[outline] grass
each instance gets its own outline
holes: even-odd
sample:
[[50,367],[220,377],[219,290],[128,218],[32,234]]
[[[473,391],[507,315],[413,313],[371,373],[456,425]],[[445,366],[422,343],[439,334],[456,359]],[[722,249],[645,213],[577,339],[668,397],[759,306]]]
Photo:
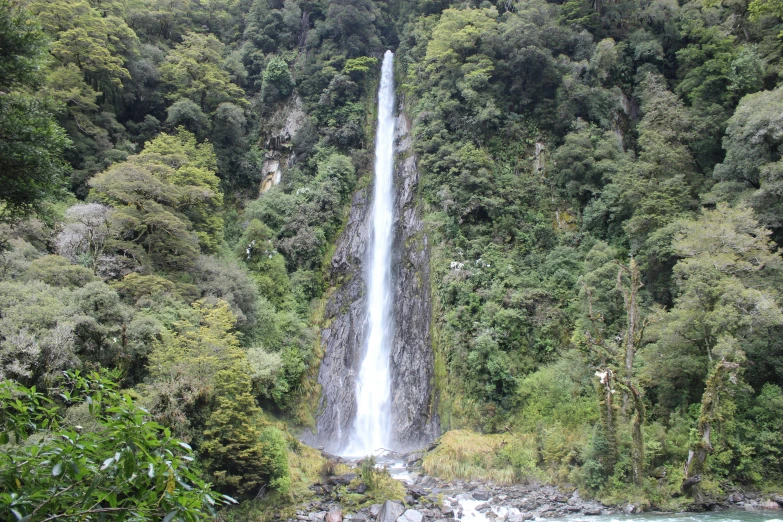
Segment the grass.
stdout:
[[537,478],[539,473],[535,468],[535,446],[531,437],[517,437],[506,434],[485,435],[466,430],[452,430],[442,436],[437,448],[423,458],[423,468],[429,474],[445,480],[461,479],[482,481],[505,485]]
[[363,482],[368,486],[367,492],[363,494],[350,493],[346,491],[341,497],[341,504],[350,511],[355,511],[373,504],[380,504],[387,500],[403,500],[406,494],[405,488],[401,482],[392,478],[386,469],[375,469],[371,479],[366,481],[364,477],[358,477],[348,486],[353,489]]

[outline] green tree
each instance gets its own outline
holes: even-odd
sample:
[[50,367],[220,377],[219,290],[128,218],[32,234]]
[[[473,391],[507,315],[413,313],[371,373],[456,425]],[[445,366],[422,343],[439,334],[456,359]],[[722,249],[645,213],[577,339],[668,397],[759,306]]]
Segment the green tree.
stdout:
[[36,14],[43,28],[53,39],[50,52],[62,65],[75,64],[89,82],[94,81],[98,88],[110,90],[121,88],[123,82],[131,77],[125,66],[126,57],[135,52],[138,41],[136,34],[122,19],[110,11],[102,11],[94,7],[86,0],[33,0],[30,5],[32,12]]
[[657,341],[645,349],[645,353],[654,354],[647,369],[656,385],[660,403],[665,404],[684,393],[691,400],[697,399],[706,376],[721,356],[714,353],[718,343],[741,343],[744,351],[757,364],[762,366],[773,344],[769,343],[783,325],[783,316],[776,287],[781,265],[780,255],[773,250],[769,231],[760,226],[748,207],[731,207],[724,203],[713,210],[704,210],[698,220],[686,221],[673,243],[674,252],[681,258],[673,268],[677,290],[674,306],[664,315],[656,329]]
[[267,473],[270,466],[270,456],[266,453],[258,424],[261,411],[251,394],[250,377],[244,372],[240,373],[222,370],[215,375],[217,397],[212,412],[208,418],[204,432],[204,441],[200,448],[207,466],[212,473],[219,488],[234,495],[245,496],[257,495],[261,491],[273,480]]
[[273,103],[279,100],[284,99],[291,94],[294,85],[290,73],[288,65],[283,59],[277,56],[273,56],[269,61],[263,73],[262,80],[262,97],[266,103]]
[[142,262],[148,259],[157,267],[169,269],[191,268],[197,257],[199,248],[207,252],[216,250],[222,239],[223,221],[218,211],[223,201],[218,179],[214,172],[216,160],[210,144],[198,145],[193,135],[183,129],[176,135],[161,134],[139,154],[102,172],[90,181],[92,199],[114,206],[111,226],[118,239],[112,245],[113,249]]
[[166,57],[166,61],[160,68],[162,79],[173,87],[175,93],[170,97],[175,101],[185,97],[198,104],[205,113],[212,114],[221,102],[230,102],[240,106],[248,106],[243,90],[231,81],[229,75],[220,65],[223,59],[223,44],[213,35],[204,35],[191,32],[182,36],[182,42],[175,46]]
[[742,98],[735,112],[729,120],[723,144],[726,154],[724,161],[715,167],[714,176],[721,182],[713,191],[717,197],[731,201],[738,199],[746,199],[752,205],[760,219],[765,225],[778,230],[783,226],[783,201],[780,196],[783,185],[783,162],[780,157],[783,150],[783,120],[780,116],[783,105],[783,87],[773,90],[750,94]]
[[33,91],[40,85],[41,78],[40,69],[43,64],[44,36],[26,9],[17,1],[1,0],[0,5],[0,185],[0,221],[12,221],[37,209],[44,199],[58,192],[63,183],[63,175],[68,171],[61,157],[69,142],[62,128],[58,126],[53,116],[55,105],[51,99],[34,95]]

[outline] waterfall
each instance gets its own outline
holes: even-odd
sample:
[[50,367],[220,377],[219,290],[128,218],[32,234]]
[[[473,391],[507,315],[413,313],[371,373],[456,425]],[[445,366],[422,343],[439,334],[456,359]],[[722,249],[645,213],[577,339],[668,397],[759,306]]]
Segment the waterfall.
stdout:
[[350,439],[343,454],[354,456],[370,455],[380,448],[388,448],[390,436],[390,347],[394,332],[391,314],[392,300],[391,269],[394,209],[393,180],[394,164],[393,160],[395,123],[394,116],[393,52],[387,50],[383,59],[381,80],[378,95],[378,119],[375,148],[374,181],[371,233],[372,240],[366,277],[368,308],[367,312],[368,330],[365,353],[356,383],[356,397],[357,411]]

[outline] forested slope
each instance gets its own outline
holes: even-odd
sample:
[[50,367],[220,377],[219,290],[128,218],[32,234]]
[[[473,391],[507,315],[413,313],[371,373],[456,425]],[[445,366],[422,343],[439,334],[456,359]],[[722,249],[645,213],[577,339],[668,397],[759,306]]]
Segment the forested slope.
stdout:
[[[313,423],[324,299],[341,283],[328,273],[333,246],[347,218],[352,193],[371,177],[374,101],[381,52],[395,49],[400,99],[411,119],[430,254],[436,380],[442,429],[466,428],[511,435],[491,464],[514,475],[575,484],[594,494],[632,496],[664,502],[681,493],[682,480],[700,475],[697,494],[713,494],[734,486],[773,487],[783,479],[783,311],[781,307],[781,160],[783,97],[779,84],[783,6],[774,0],[732,1],[480,2],[338,0],[0,0],[0,356],[3,482],[0,500],[6,515],[38,517],[55,498],[75,514],[91,508],[86,498],[65,495],[95,477],[148,476],[122,499],[150,490],[173,500],[166,504],[148,498],[149,514],[198,518],[207,497],[186,493],[154,458],[143,473],[101,444],[77,462],[48,456],[67,454],[48,433],[67,433],[72,442],[112,428],[126,434],[139,420],[190,445],[156,449],[199,459],[182,481],[240,498],[298,498],[317,459],[288,432]],[[41,481],[20,481],[20,460],[43,454]],[[281,181],[268,188],[276,167]]]

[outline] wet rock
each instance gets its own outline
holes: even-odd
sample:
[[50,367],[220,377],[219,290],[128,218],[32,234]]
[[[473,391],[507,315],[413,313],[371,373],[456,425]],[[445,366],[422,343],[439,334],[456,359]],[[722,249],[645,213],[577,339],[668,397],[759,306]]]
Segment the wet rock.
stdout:
[[342,475],[329,478],[329,482],[334,485],[347,485],[358,476],[354,473],[348,473]]
[[757,505],[759,509],[768,510],[780,510],[781,506],[776,502],[771,500],[765,500],[767,501],[759,502]]
[[598,508],[588,508],[584,510],[584,514],[588,516],[600,516],[602,513],[602,509]]
[[343,514],[341,510],[332,510],[327,513],[327,514],[325,518],[325,522],[342,522],[343,520]]
[[482,513],[487,511],[491,509],[491,505],[488,503],[483,503],[475,507],[475,510]]
[[485,501],[489,500],[491,497],[491,492],[486,490],[480,489],[476,490],[474,490],[471,494],[474,500]]
[[423,455],[420,453],[411,453],[406,457],[405,462],[410,465],[422,459]]
[[783,495],[779,495],[775,494],[771,496],[771,500],[775,501],[777,503],[782,507],[783,507]]
[[581,511],[581,507],[576,505],[570,505],[564,508],[565,511],[575,513]]
[[396,522],[422,522],[423,518],[422,513],[416,510],[411,509],[407,509],[403,514],[396,519]]
[[415,499],[417,499],[421,497],[426,495],[426,491],[423,489],[419,487],[413,487],[408,489],[408,493]]
[[443,505],[440,509],[441,513],[445,516],[447,517],[453,514],[454,510],[452,506],[448,505]]
[[326,517],[327,513],[324,511],[320,511],[318,512],[310,513],[309,518],[310,521],[315,522],[325,522]]
[[623,512],[627,514],[636,514],[641,512],[641,507],[637,504],[628,504],[630,505],[626,505],[623,509]]
[[394,238],[392,264],[392,277],[394,281],[394,313],[397,325],[391,348],[391,412],[394,429],[393,442],[399,447],[418,449],[435,439],[440,434],[436,393],[432,393],[434,378],[434,360],[431,343],[430,320],[432,313],[430,294],[429,240],[421,218],[421,210],[416,196],[419,179],[419,173],[413,153],[409,119],[403,113],[397,117],[395,129],[397,140],[395,182],[396,189]]
[[520,513],[512,513],[514,514],[509,514],[507,518],[507,522],[522,522],[525,520],[524,516]]
[[418,483],[419,486],[424,487],[430,487],[436,483],[436,481],[433,477],[425,475],[421,477]]
[[396,522],[399,517],[405,512],[405,508],[401,502],[388,500],[381,505],[377,517],[377,522]]
[[738,503],[744,501],[744,495],[740,492],[733,492],[728,496],[727,500],[732,503]]

